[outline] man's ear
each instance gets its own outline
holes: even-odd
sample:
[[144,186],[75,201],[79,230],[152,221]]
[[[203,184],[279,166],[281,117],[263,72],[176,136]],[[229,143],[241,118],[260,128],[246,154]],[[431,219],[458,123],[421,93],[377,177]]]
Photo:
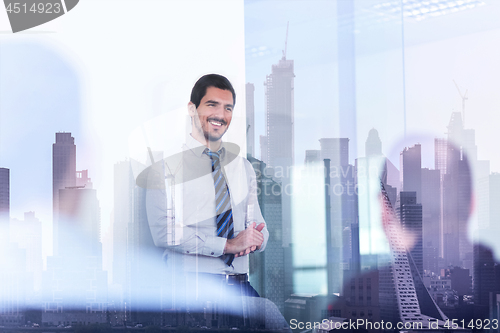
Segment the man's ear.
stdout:
[[196,105],[195,107],[194,103],[190,102],[188,104],[188,113],[190,117],[193,117],[196,113]]

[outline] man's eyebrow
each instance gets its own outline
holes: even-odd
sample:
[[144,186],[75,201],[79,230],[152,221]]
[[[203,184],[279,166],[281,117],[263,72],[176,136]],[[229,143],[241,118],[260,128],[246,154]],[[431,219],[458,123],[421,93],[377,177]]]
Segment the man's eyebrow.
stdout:
[[221,104],[217,101],[213,100],[209,100],[204,103],[206,104]]
[[[214,104],[218,105],[221,104],[220,102],[213,100],[209,100],[204,103],[206,104]],[[234,107],[234,105],[232,104],[226,104],[225,107],[235,108]]]

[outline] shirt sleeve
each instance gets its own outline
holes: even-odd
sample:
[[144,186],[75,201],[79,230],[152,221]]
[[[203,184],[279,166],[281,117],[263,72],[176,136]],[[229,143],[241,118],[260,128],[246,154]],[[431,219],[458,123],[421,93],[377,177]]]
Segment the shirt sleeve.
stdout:
[[[207,256],[218,257],[222,255],[226,244],[227,239],[203,233],[195,226],[187,226],[180,223],[176,223],[169,213],[170,203],[169,204],[170,194],[167,183],[161,178],[162,186],[149,186],[146,190],[145,201],[148,222],[153,240],[155,245],[159,247],[167,248],[174,251],[186,254],[198,254]],[[148,182],[150,184],[160,184],[160,179]],[[163,172],[156,172],[154,177],[158,177]]]

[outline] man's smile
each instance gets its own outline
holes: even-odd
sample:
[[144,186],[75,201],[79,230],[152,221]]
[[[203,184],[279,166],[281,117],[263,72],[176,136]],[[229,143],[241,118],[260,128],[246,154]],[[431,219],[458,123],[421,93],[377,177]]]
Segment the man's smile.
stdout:
[[223,120],[216,119],[212,118],[206,120],[211,124],[216,127],[223,127],[221,126],[226,125],[226,122]]

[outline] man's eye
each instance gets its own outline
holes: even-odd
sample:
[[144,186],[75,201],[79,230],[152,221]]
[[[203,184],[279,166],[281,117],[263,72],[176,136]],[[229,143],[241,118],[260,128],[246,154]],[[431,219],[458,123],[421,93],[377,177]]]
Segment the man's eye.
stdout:
[[226,108],[226,110],[232,112],[232,108]]

